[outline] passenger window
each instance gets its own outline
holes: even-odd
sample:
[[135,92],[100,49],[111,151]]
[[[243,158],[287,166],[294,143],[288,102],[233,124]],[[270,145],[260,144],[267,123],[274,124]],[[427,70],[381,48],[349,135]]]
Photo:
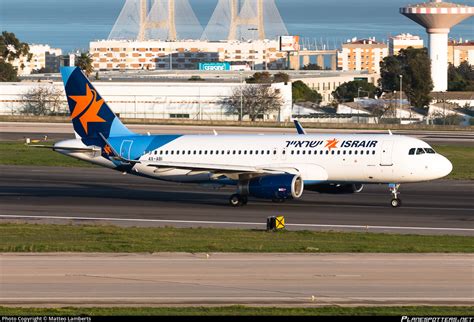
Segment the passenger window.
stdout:
[[277,153],[276,149],[275,151],[274,149],[273,154],[276,155]]
[[270,153],[270,150],[267,150],[267,155],[271,154]]
[[294,153],[293,149],[291,152],[291,155],[295,154]]
[[163,151],[160,151],[160,155],[164,154],[163,153]]
[[343,154],[344,155],[346,155],[346,151],[344,149]]
[[244,155],[248,154],[247,153],[247,150],[244,150]]
[[297,150],[296,154],[297,153],[298,156],[300,154],[300,150]]
[[338,150],[337,153],[339,156],[341,151],[339,150]]
[[355,149],[354,154],[357,155],[358,153],[357,149],[356,151]]
[[165,151],[165,154],[168,155],[168,151]]
[[180,153],[179,149],[176,153],[178,156]]
[[370,153],[369,149],[368,151],[367,149],[366,154],[369,155]]
[[253,150],[250,150],[249,153],[251,156],[253,154]]
[[326,155],[330,154],[329,153],[328,149],[326,152]]
[[416,154],[419,155],[424,154],[425,153],[423,149],[421,148],[417,148]]
[[322,155],[323,154],[323,150],[320,150],[320,154]]
[[209,152],[211,156],[213,154],[213,150],[211,150]]
[[286,154],[286,150],[283,150],[282,153],[284,156]]
[[302,154],[305,155],[306,151],[304,150],[303,149]]
[[334,155],[335,153],[334,149],[332,152],[331,150],[331,154]]
[[372,154],[375,155],[375,151],[376,150],[372,151]]

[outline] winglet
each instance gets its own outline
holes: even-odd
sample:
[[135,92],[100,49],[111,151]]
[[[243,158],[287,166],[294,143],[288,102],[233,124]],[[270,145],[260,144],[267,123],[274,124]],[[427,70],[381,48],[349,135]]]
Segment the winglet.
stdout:
[[393,135],[393,134],[390,129],[388,129],[389,135]]
[[298,134],[302,135],[306,135],[307,134],[300,122],[298,120],[294,120],[294,123]]

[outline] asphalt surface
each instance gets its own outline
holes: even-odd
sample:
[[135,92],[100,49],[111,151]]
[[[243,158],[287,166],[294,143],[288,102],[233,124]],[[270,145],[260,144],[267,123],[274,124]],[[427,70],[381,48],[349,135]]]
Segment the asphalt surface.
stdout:
[[0,221],[21,219],[36,222],[110,223],[128,226],[223,227],[264,229],[267,216],[282,215],[286,217],[287,229],[362,231],[401,233],[474,235],[474,181],[443,180],[434,182],[401,185],[402,208],[392,209],[389,204],[391,196],[386,185],[368,185],[360,194],[344,195],[331,195],[305,192],[302,199],[279,204],[269,201],[250,198],[247,207],[233,208],[228,205],[228,197],[234,192],[232,187],[216,190],[206,186],[170,183],[128,175],[104,168],[75,168],[0,166]]
[[112,306],[127,305],[220,305],[234,304],[311,306],[336,305],[474,305],[472,282],[472,256],[460,254],[314,254],[168,254],[0,254],[1,281],[0,305],[33,305],[37,306],[72,305]]
[[[0,141],[21,140],[25,138],[42,139],[47,136],[49,140],[57,141],[61,140],[74,138],[72,124],[68,123],[38,123],[16,122],[0,122]],[[145,134],[149,132],[151,134],[214,134],[213,130],[215,130],[220,134],[294,134],[296,130],[293,128],[268,128],[246,127],[193,126],[159,125],[128,125],[133,132]],[[470,146],[474,147],[474,133],[471,131],[425,131],[402,130],[398,131],[391,131],[395,134],[406,135],[421,139],[431,144],[442,144]],[[340,129],[336,130],[328,129],[306,129],[309,134],[326,133],[387,133],[387,131],[375,130],[348,130]]]

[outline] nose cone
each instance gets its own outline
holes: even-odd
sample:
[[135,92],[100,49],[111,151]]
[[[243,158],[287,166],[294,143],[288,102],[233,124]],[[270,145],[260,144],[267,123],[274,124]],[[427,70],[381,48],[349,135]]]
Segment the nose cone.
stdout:
[[452,163],[445,157],[441,155],[438,155],[438,157],[436,161],[435,170],[437,179],[438,178],[442,178],[450,174],[453,168]]

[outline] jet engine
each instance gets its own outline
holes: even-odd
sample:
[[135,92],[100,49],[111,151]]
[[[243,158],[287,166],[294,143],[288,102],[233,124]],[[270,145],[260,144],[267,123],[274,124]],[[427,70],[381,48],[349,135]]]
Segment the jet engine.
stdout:
[[253,178],[240,184],[239,185],[239,192],[244,195],[252,196],[257,198],[277,200],[292,199],[292,198],[297,199],[302,196],[304,188],[304,182],[299,175],[283,174],[281,175],[269,175]]

